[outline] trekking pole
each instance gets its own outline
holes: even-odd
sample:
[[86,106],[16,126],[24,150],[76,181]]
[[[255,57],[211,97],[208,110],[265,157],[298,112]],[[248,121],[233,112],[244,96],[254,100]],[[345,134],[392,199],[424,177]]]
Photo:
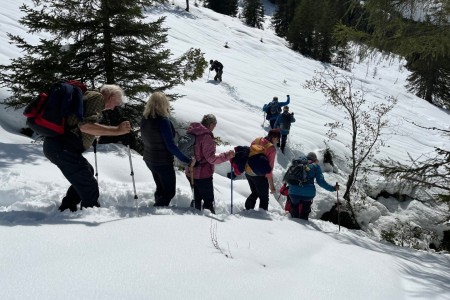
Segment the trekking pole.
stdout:
[[95,176],[98,183],[98,174],[97,157],[97,146],[98,140],[96,137],[93,143],[94,152],[95,162]]
[[209,80],[210,72],[212,70],[209,69],[208,75],[208,79],[206,80]]
[[262,127],[264,127],[266,117],[266,113],[264,111],[263,120]]
[[230,179],[231,181],[231,202],[230,211],[232,215],[233,213],[233,167],[231,163]]
[[192,195],[192,199],[190,205],[190,207],[195,207],[195,203],[194,186],[194,178],[193,169],[193,165],[191,164],[189,168],[190,168],[190,182]]
[[130,174],[132,178],[134,193],[134,197],[136,205],[136,211],[138,216],[139,216],[138,205],[138,198],[135,185],[134,173],[133,169],[131,156],[130,145],[127,145],[128,149],[128,153],[130,166],[131,173]]
[[[340,205],[338,193],[339,189],[336,190],[337,194],[337,205],[338,219],[339,233],[340,231]],[[339,187],[338,182],[336,182],[336,186]]]

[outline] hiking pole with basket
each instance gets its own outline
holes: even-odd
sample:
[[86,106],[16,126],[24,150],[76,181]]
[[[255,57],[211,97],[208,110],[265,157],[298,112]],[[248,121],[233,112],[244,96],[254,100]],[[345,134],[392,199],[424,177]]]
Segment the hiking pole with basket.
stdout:
[[94,152],[95,164],[95,176],[98,183],[98,174],[97,157],[97,150],[98,138],[96,137],[93,143]]
[[230,211],[232,215],[233,213],[233,174],[234,176],[233,171],[233,167],[231,163],[230,179],[231,181],[231,202]]
[[[336,190],[337,198],[337,207],[338,219],[338,223],[339,233],[340,231],[340,206],[339,197],[338,195],[339,189]],[[338,182],[336,182],[336,186],[339,187]]]
[[138,198],[135,185],[134,173],[133,169],[131,156],[130,145],[127,145],[128,151],[129,160],[131,173],[130,174],[132,178],[133,187],[134,191],[134,197],[136,205],[136,211],[138,216],[139,216],[138,205]]
[[190,207],[194,207],[195,209],[195,204],[194,187],[194,177],[193,170],[193,166],[192,163],[189,167],[190,171],[190,182],[192,195],[192,199],[190,205]]

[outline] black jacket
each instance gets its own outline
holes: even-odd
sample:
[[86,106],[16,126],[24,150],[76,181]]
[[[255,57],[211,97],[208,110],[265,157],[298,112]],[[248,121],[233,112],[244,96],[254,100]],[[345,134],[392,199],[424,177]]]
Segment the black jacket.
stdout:
[[210,68],[210,70],[215,70],[216,72],[221,71],[223,70],[223,66],[219,61],[215,60],[212,64]]

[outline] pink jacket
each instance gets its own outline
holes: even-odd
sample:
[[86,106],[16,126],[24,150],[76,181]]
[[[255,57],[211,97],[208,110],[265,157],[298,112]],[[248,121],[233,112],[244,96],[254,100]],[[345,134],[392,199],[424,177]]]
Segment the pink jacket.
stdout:
[[[216,155],[216,146],[214,140],[214,136],[212,132],[200,123],[195,122],[190,124],[186,132],[186,133],[196,135],[195,148],[195,157],[198,163],[196,167],[194,167],[194,179],[201,179],[208,178],[212,176],[214,172],[214,165],[219,164],[230,159],[228,153],[223,153]],[[186,175],[190,177],[189,167],[186,170]]]

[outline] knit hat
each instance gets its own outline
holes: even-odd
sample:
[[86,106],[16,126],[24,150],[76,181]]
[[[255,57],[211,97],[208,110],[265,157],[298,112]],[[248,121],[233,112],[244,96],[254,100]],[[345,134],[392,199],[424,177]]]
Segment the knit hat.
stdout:
[[307,155],[307,159],[313,161],[313,162],[317,161],[317,155],[313,152],[309,152]]
[[277,129],[271,129],[268,133],[267,137],[270,139],[275,138],[281,138],[281,133],[279,128],[275,128]]

